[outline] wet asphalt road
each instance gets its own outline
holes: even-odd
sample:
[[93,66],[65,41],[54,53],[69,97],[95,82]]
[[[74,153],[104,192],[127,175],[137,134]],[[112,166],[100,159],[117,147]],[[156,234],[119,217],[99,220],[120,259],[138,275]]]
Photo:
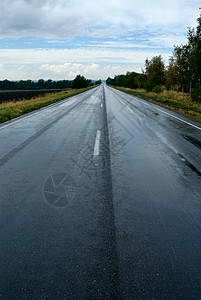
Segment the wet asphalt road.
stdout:
[[160,107],[103,85],[94,89],[9,122],[0,125],[0,291],[0,298],[5,299],[201,299],[201,124]]

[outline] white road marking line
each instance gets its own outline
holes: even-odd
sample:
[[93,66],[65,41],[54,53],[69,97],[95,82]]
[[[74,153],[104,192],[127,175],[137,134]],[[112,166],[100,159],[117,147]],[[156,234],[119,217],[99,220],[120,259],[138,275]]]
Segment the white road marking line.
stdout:
[[24,120],[30,117],[31,115],[24,117],[10,123],[6,125],[0,127],[0,130],[7,127],[19,122],[20,121]]
[[[45,106],[41,108],[41,111],[40,109],[33,111],[30,112],[28,116],[22,115],[18,117],[16,121],[12,121],[13,120],[15,119],[10,120],[11,122],[8,124],[1,126],[0,125],[0,130],[9,126],[12,126],[14,124],[24,120],[31,117],[40,112],[42,112],[42,110],[46,110],[46,112],[56,107],[66,103],[65,100],[67,99],[63,99],[61,103],[57,102],[54,103],[49,105],[50,106]],[[69,103],[68,101],[68,105],[69,107]],[[79,96],[78,94],[77,96]]]
[[101,131],[99,130],[97,130],[96,138],[94,147],[94,151],[93,155],[96,156],[100,155],[99,154],[100,142]]
[[[183,122],[201,131],[201,127],[199,127],[191,123],[186,121],[171,114],[164,111],[163,110],[156,107],[154,107],[146,102],[146,101],[145,99],[143,103],[152,108],[154,108],[159,111],[161,111],[161,112],[170,116]],[[139,99],[141,99],[135,96],[132,97]]]
[[103,105],[101,102],[101,107],[102,109]]
[[168,115],[185,123],[199,130],[201,130],[201,128],[193,124],[186,121],[171,114],[164,111],[163,110],[156,107],[152,107],[154,106],[147,104],[149,103],[145,103],[146,105],[156,109],[157,110],[163,112],[163,113]]
[[[34,116],[36,114],[40,112],[42,112],[42,110],[38,109],[39,110],[31,111],[28,116],[22,115],[18,117],[16,121],[12,121],[13,120],[15,119],[10,120],[11,122],[8,124],[1,126],[0,125],[0,130],[9,126],[12,126],[14,124],[24,120],[28,118],[30,118]],[[48,107],[48,106],[42,108],[43,110],[46,109],[46,112],[52,109],[55,106],[51,106],[57,103],[54,103],[52,104]],[[62,102],[60,105],[63,104]]]

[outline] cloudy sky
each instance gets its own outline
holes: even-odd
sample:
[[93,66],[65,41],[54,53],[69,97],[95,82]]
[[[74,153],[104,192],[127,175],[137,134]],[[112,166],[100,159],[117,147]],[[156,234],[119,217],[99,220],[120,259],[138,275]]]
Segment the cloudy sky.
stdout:
[[161,54],[167,63],[173,49],[173,45],[185,44],[186,40],[187,27],[195,27],[199,12],[200,0],[119,0],[1,0],[0,7],[0,80],[8,79],[12,80],[29,79],[36,80],[40,78],[57,80],[62,79],[73,79],[77,74],[81,74],[88,78],[95,79],[102,79],[131,71],[140,72],[144,65],[145,59]]

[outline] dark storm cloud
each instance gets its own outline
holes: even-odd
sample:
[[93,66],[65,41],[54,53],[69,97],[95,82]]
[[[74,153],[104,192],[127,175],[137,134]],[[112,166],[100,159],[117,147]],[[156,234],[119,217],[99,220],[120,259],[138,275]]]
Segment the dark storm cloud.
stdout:
[[150,2],[149,0],[101,0],[99,1],[89,0],[13,0],[1,0],[0,13],[0,37],[7,37],[32,36],[39,36],[49,38],[65,38],[79,36],[90,33],[94,36],[100,37],[105,35],[107,29],[107,36],[113,35],[126,34],[129,30],[135,32],[140,30],[147,31],[153,30],[161,32],[161,29],[165,30],[169,29],[174,31],[180,29],[184,26],[191,26],[192,20],[194,20],[199,6],[199,0],[188,1],[186,0],[171,0],[164,2],[161,6],[161,0],[154,0]]
[[34,0],[2,0],[1,4],[0,17],[0,36],[5,37],[34,36],[40,36],[49,38],[54,37],[58,37],[65,38],[72,37],[78,35],[82,35],[89,24],[85,18],[80,18],[80,15],[74,10],[75,6],[70,2],[45,0],[46,1]]

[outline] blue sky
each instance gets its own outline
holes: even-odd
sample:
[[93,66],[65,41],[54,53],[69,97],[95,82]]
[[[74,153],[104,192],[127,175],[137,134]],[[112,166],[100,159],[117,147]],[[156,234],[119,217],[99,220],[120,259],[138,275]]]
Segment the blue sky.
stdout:
[[73,79],[77,74],[81,74],[88,78],[95,79],[103,79],[131,71],[141,72],[145,59],[161,54],[167,63],[175,45],[185,44],[186,40],[187,27],[195,27],[199,12],[200,1],[172,0],[167,1],[151,0],[100,0],[96,2],[92,0],[11,0],[1,0],[0,19],[0,80],[8,79],[12,80],[29,79],[36,80],[40,78],[57,80],[62,79]]

